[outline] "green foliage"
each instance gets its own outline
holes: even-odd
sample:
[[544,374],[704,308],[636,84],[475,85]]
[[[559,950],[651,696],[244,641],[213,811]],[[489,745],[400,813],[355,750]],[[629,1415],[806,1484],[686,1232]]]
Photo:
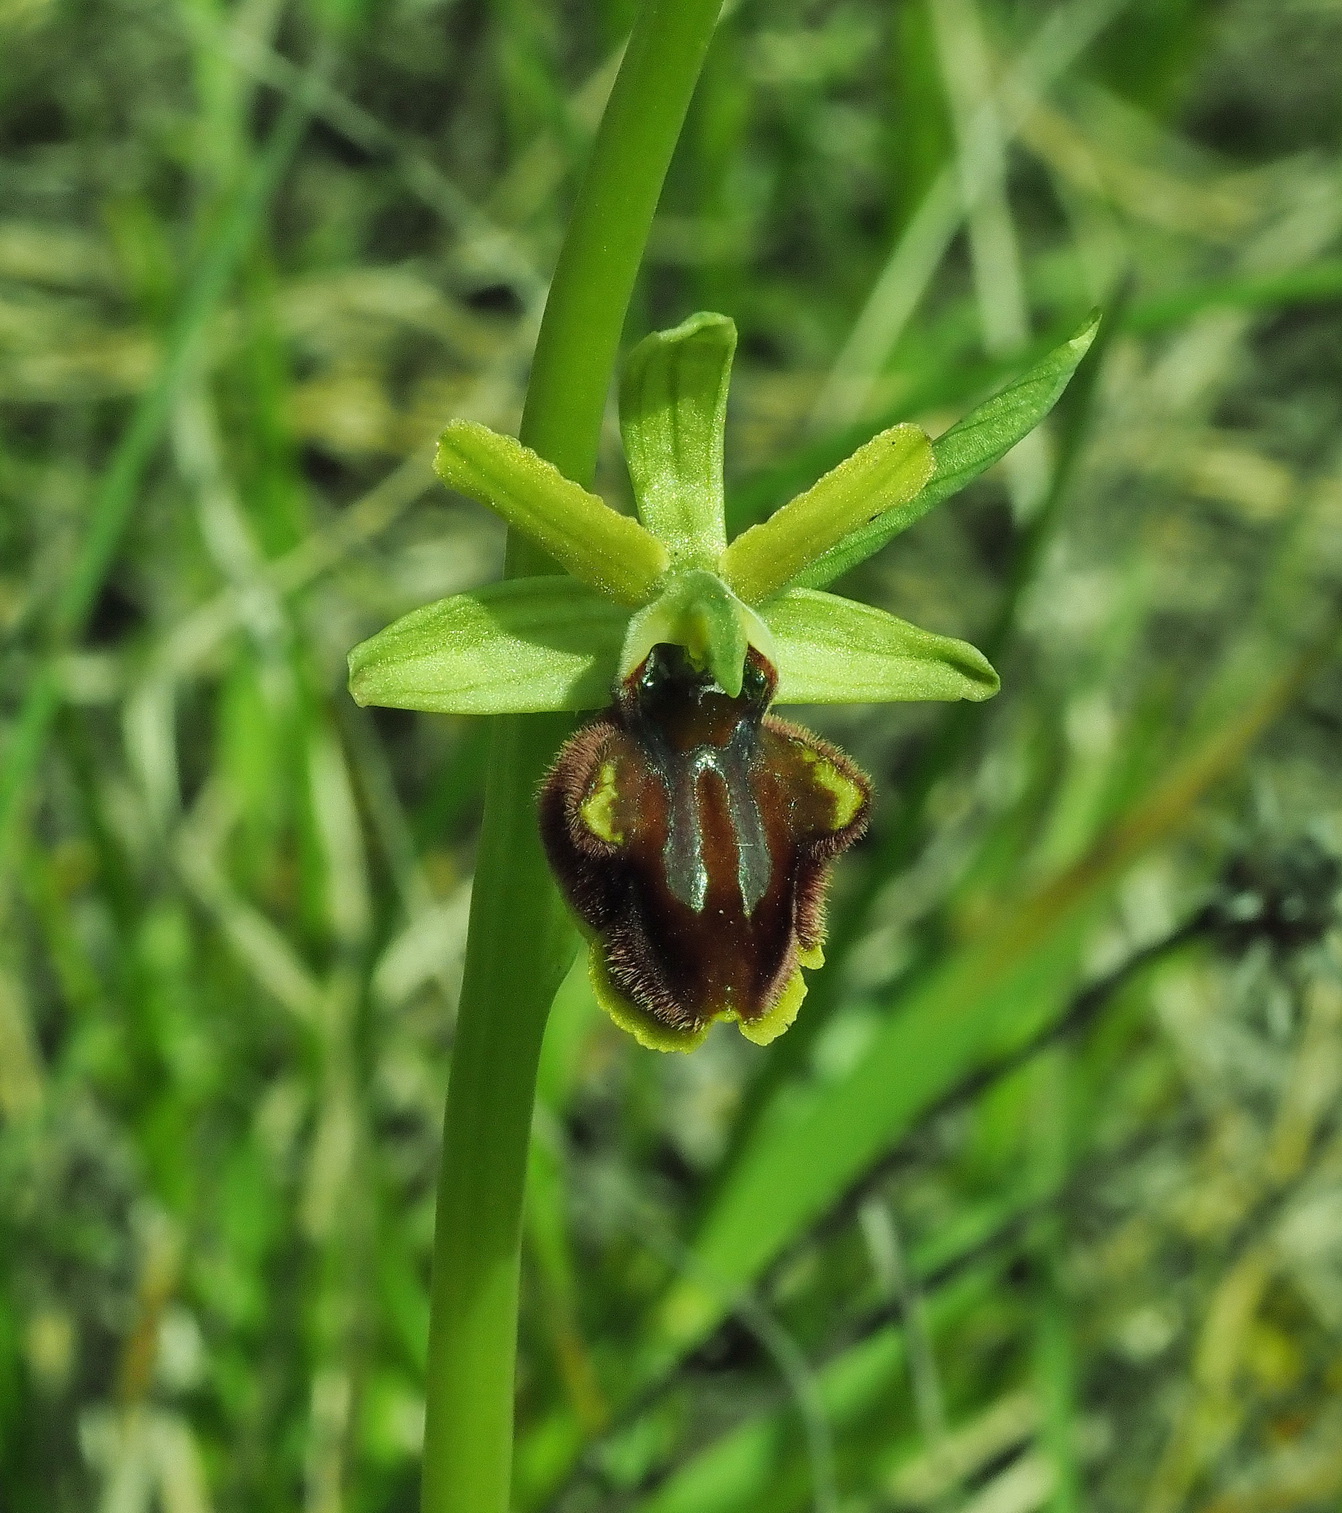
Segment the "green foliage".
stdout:
[[[878,523],[895,541],[848,569],[853,631],[932,650],[910,677],[989,687],[973,641],[1003,675],[995,700],[809,711],[875,778],[872,835],[837,866],[827,954],[794,1027],[767,1049],[717,1029],[691,1057],[655,1057],[610,1026],[575,972],[546,1025],[525,1224],[515,1480],[518,1513],[727,1513],[1066,1506],[1165,1513],[1337,1504],[1339,967],[1331,921],[1342,832],[1331,631],[1339,587],[1338,18],[1326,7],[745,1],[723,20],[669,178],[627,324],[596,300],[608,356],[702,308],[725,311],[738,329],[724,458],[733,535],[787,503],[878,432],[907,422],[934,438],[931,484]],[[434,481],[433,442],[454,416],[516,436],[589,494],[632,508],[601,360],[578,372],[542,351],[537,370],[584,418],[522,431],[523,389],[544,294],[633,6],[393,3],[375,12],[25,4],[0,4],[0,806],[0,1501],[8,1513],[403,1510],[416,1505],[439,1145],[486,766],[480,720],[362,710],[345,693],[345,653],[419,607],[469,595],[482,645],[533,591],[505,586],[496,524]],[[545,592],[598,622],[612,666],[629,616],[554,579]],[[987,122],[957,114],[968,47],[1003,86]],[[501,963],[546,988],[562,950],[531,915],[534,952]],[[565,699],[600,702],[608,672],[577,652]],[[568,727],[560,717],[507,770],[525,786]],[[1105,317],[1088,355],[1062,339],[1096,305]],[[787,647],[794,592],[768,611],[774,643]],[[969,485],[916,523],[944,477]],[[1044,414],[1038,446],[1001,453]],[[528,867],[526,824],[501,841]]]
[[914,523],[937,504],[958,492],[1004,456],[1050,413],[1090,346],[1100,324],[1096,314],[1075,335],[967,415],[934,442],[924,484],[906,498],[893,499],[887,510],[846,535],[817,560],[797,573],[791,582],[798,587],[824,587]]

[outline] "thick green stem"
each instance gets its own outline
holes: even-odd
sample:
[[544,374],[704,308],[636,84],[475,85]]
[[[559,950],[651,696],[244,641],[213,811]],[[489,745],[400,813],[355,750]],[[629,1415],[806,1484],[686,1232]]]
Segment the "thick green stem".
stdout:
[[[446,1118],[434,1255],[422,1499],[423,1513],[507,1513],[512,1453],[513,1397],[522,1205],[537,1063],[548,1008],[573,952],[573,936],[541,853],[534,815],[534,792],[567,726],[561,718],[499,717],[495,725]],[[594,474],[605,403],[628,303],[665,175],[722,0],[645,0],[598,135],[551,289],[537,346],[521,439],[584,486]],[[545,569],[525,543],[512,541],[507,562],[510,576]]]

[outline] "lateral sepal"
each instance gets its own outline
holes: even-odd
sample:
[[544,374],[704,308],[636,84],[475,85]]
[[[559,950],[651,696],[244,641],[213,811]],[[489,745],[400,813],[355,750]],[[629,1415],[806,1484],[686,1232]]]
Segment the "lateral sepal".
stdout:
[[571,577],[555,575],[501,581],[418,608],[354,648],[349,655],[350,692],[358,704],[459,714],[527,713],[594,709],[609,702],[630,612]]

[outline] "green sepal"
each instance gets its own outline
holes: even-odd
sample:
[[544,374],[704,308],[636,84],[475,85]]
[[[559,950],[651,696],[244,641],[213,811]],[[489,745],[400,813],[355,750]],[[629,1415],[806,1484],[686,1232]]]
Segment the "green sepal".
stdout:
[[713,568],[726,545],[723,482],[724,436],[731,366],[737,338],[735,324],[725,316],[706,312],[693,315],[676,328],[648,336],[629,354],[620,388],[620,423],[626,458],[641,521],[666,546],[677,566]]
[[1097,310],[1073,336],[1056,348],[1023,375],[975,409],[931,444],[935,468],[925,487],[914,498],[853,532],[795,576],[790,587],[820,588],[844,574],[993,465],[1050,413],[1094,339],[1101,319]]
[[923,630],[870,605],[813,590],[792,589],[775,599],[761,612],[774,635],[779,681],[775,703],[860,703],[917,700],[984,700],[997,692],[1001,681],[985,657],[969,643]]
[[721,557],[720,571],[733,590],[748,604],[761,604],[800,578],[811,565],[860,531],[916,497],[933,474],[932,444],[917,425],[901,424],[878,434],[819,480],[815,485],[736,538]]
[[599,498],[563,476],[555,467],[518,441],[473,422],[453,420],[441,435],[434,466],[440,478],[453,489],[497,511],[508,523],[538,545],[572,575],[608,597],[632,606],[647,599],[670,561],[666,549],[636,521],[617,512]]
[[350,691],[357,704],[461,714],[524,713],[594,709],[608,704],[630,613],[572,578],[556,575],[501,581],[421,607],[355,647],[349,655]]
[[696,569],[673,577],[660,597],[631,617],[618,672],[623,679],[634,671],[658,643],[684,646],[697,666],[709,670],[720,687],[732,698],[740,695],[748,647],[753,645],[774,662],[773,638],[761,617],[738,598],[716,574]]

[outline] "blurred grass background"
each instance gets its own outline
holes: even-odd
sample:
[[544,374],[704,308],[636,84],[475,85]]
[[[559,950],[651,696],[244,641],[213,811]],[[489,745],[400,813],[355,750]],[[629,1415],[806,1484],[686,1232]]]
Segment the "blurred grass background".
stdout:
[[[666,192],[628,335],[718,308],[742,330],[727,455],[737,525],[778,504],[883,423],[912,417],[935,433],[1101,305],[1106,329],[1046,430],[854,575],[850,592],[990,651],[1005,679],[992,705],[814,712],[879,780],[874,831],[838,876],[829,956],[795,1030],[764,1052],[723,1028],[692,1058],[645,1053],[601,1018],[576,972],[560,994],[546,1047],[529,1192],[516,1501],[527,1513],[740,1513],[1336,1510],[1342,1491],[1342,954],[1334,910],[1342,851],[1342,682],[1333,664],[1342,574],[1342,6],[1333,0],[729,0]],[[5,1513],[404,1510],[415,1508],[436,1159],[485,753],[482,726],[353,707],[343,688],[347,648],[406,609],[497,575],[498,526],[432,481],[425,448],[453,414],[515,429],[546,278],[633,8],[627,0],[0,1],[0,706],[5,712],[0,954],[0,1507]],[[600,486],[629,498],[612,426]]]

